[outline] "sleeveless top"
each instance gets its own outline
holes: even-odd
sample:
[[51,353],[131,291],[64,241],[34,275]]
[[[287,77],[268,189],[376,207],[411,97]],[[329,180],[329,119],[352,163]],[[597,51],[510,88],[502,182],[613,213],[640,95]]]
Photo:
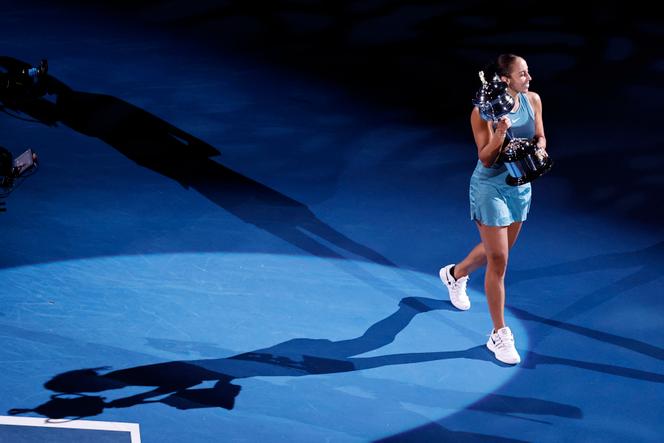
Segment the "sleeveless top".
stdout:
[[508,134],[511,134],[511,138],[526,138],[530,139],[534,137],[535,133],[535,129],[534,112],[528,99],[527,95],[523,93],[518,93],[519,101],[519,106],[517,110],[508,114],[508,117],[512,124],[509,130]]
[[[531,200],[531,182],[518,186],[511,186],[506,183],[506,179],[509,175],[506,166],[500,161],[487,168],[478,160],[470,181],[469,193],[470,207],[470,218],[488,226],[508,226],[515,222],[521,222],[526,220],[529,211]],[[512,138],[533,138],[535,131],[534,113],[526,94],[519,94],[519,106],[517,110],[509,113],[508,117],[512,123],[508,135]]]
[[[511,138],[523,138],[532,139],[535,134],[535,126],[534,111],[525,93],[518,93],[519,101],[519,106],[517,110],[507,114],[512,124],[507,134]],[[503,163],[499,161],[487,168],[479,160],[474,173],[487,178],[499,175],[507,171]],[[494,130],[496,125],[494,122]]]

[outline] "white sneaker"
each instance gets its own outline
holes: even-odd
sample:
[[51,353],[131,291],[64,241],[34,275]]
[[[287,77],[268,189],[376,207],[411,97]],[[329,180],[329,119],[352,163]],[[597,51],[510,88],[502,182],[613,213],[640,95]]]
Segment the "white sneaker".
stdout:
[[467,283],[470,277],[466,276],[462,277],[457,280],[451,275],[450,270],[455,264],[450,264],[440,269],[439,274],[441,281],[444,283],[448,290],[451,303],[459,310],[466,310],[470,309],[471,304],[466,291]]
[[487,345],[488,349],[492,351],[497,359],[503,363],[512,364],[518,364],[521,360],[519,354],[515,348],[513,335],[509,327],[505,326],[497,331],[493,331],[490,335]]

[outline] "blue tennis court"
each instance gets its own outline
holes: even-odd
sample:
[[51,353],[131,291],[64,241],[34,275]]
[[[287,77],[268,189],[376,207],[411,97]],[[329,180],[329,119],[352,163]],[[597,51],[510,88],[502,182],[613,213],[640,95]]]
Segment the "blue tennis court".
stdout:
[[[579,20],[530,12],[521,32],[505,29],[480,13],[481,3],[456,7],[416,2],[275,2],[269,7],[240,2],[48,3],[27,0],[0,16],[4,39],[0,68],[6,71],[48,58],[49,92],[31,102],[2,101],[0,145],[16,155],[29,148],[38,154],[39,167],[4,199],[0,264],[0,363],[0,442],[297,442],[458,441],[462,442],[661,441],[664,389],[662,322],[664,298],[663,152],[658,129],[664,53],[653,43],[664,31],[661,20],[608,14],[604,28],[591,35]],[[542,96],[549,151],[555,163],[551,171],[533,182],[533,209],[509,258],[506,315],[523,362],[513,367],[497,362],[485,346],[491,327],[481,270],[468,281],[472,308],[463,312],[453,308],[437,273],[441,266],[460,260],[480,239],[468,210],[468,180],[478,158],[468,119],[478,82],[476,67],[504,49],[526,55],[533,78],[532,88]]]

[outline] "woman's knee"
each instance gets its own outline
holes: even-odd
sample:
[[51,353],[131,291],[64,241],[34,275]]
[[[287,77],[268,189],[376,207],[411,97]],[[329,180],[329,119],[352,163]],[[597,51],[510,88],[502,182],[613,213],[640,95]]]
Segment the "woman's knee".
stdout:
[[491,272],[499,275],[504,276],[507,267],[508,259],[508,254],[501,252],[491,252],[486,254],[487,264],[487,272]]

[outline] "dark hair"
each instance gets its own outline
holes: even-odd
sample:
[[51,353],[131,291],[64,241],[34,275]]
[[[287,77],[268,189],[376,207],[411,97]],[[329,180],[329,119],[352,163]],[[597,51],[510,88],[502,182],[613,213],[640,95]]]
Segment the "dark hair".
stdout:
[[496,63],[497,67],[496,73],[501,76],[509,76],[511,66],[519,56],[512,54],[502,54],[498,56]]
[[514,54],[507,53],[503,54],[500,54],[495,61],[490,62],[484,69],[485,77],[489,79],[493,77],[495,73],[499,76],[509,76],[511,66],[520,56]]

